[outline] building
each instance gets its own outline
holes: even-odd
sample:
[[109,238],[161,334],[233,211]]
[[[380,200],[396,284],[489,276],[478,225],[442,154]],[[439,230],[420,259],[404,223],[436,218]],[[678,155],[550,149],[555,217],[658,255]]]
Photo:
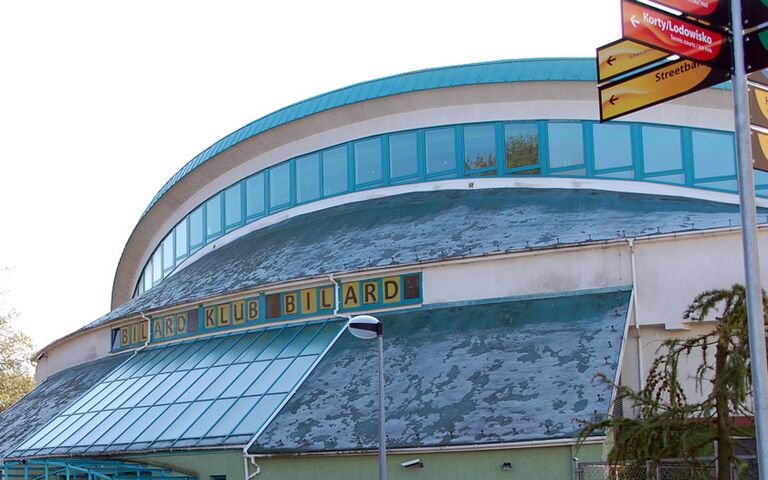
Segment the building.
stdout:
[[[45,347],[38,356],[37,389],[0,416],[0,453],[8,479],[59,476],[227,479],[288,478],[373,478],[376,471],[377,422],[375,345],[345,334],[346,317],[370,311],[383,320],[386,349],[388,464],[392,478],[570,478],[572,457],[601,459],[606,439],[598,436],[575,448],[578,420],[622,412],[611,387],[592,380],[599,372],[625,385],[638,386],[660,340],[708,326],[683,323],[682,312],[694,295],[708,288],[726,287],[743,279],[730,91],[711,88],[607,124],[597,123],[594,59],[541,59],[496,62],[425,70],[353,85],[292,105],[244,126],[198,155],[167,182],[150,203],[127,242],[115,274],[111,312]],[[757,174],[760,224],[767,220],[768,175]],[[423,468],[405,468],[400,464],[418,458]],[[768,237],[761,227],[760,242],[765,249]]]

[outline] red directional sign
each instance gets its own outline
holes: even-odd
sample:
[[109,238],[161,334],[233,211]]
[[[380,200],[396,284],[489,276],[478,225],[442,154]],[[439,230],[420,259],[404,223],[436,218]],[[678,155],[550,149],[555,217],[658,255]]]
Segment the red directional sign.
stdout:
[[632,0],[622,0],[622,24],[623,36],[641,43],[673,53],[723,69],[730,69],[730,51],[727,44],[727,35],[723,33],[705,27]]
[[652,0],[656,3],[679,11],[688,16],[714,24],[722,26],[730,26],[730,16],[729,11],[730,5],[728,0]]

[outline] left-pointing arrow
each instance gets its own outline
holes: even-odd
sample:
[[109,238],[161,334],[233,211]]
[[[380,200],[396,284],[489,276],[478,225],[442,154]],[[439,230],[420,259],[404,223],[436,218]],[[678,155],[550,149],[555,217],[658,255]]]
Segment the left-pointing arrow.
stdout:
[[612,66],[616,59],[616,58],[611,55],[612,56],[609,56],[606,62],[609,66]]
[[635,15],[632,15],[631,19],[630,20],[633,27],[637,28],[640,22]]
[[615,103],[618,99],[619,98],[614,95],[611,95],[609,102],[611,105],[615,105]]

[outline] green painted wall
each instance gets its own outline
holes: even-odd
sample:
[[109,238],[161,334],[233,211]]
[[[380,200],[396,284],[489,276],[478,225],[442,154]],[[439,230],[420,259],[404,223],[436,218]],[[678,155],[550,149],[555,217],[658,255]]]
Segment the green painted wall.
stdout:
[[[484,480],[507,479],[566,480],[572,479],[572,458],[577,457],[583,460],[600,460],[603,454],[603,444],[583,446],[578,450],[571,446],[461,452],[390,454],[388,458],[388,475],[391,480],[410,479],[426,480],[473,479]],[[374,455],[362,455],[281,456],[257,459],[262,473],[253,480],[287,480],[310,479],[315,480],[378,479],[378,457]],[[140,456],[142,461],[168,466],[178,470],[195,474],[199,480],[210,480],[213,475],[226,475],[228,480],[243,480],[243,458],[241,450],[228,450],[193,453],[173,453]],[[399,463],[417,458],[421,459],[425,468],[402,468]],[[506,462],[512,463],[512,471],[501,471],[501,465]]]
[[199,480],[210,480],[212,476],[226,475],[228,480],[243,480],[244,476],[243,452],[241,448],[236,450],[205,451],[198,452],[143,455],[135,460],[154,464],[168,466],[179,471],[195,474]]

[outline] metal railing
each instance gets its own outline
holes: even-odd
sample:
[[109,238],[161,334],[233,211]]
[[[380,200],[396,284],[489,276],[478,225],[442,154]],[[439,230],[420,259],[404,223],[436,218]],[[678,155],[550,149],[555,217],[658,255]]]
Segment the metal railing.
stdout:
[[[663,460],[655,463],[650,461],[639,463],[622,463],[614,464],[604,461],[592,461],[584,462],[574,459],[573,464],[573,480],[715,480],[717,476],[717,466],[714,458],[701,458],[695,465],[678,459]],[[756,457],[748,456],[740,456],[731,466],[730,476],[731,480],[759,480]]]

